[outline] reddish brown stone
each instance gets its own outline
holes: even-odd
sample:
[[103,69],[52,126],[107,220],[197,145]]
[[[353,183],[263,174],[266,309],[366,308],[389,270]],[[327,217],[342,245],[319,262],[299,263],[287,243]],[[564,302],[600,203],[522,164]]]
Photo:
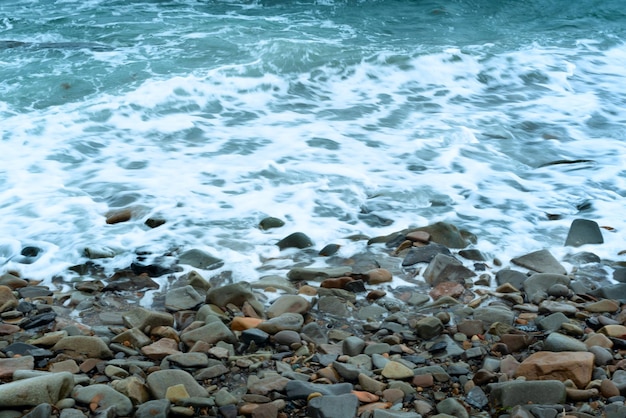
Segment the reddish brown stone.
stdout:
[[106,224],[114,224],[118,223],[125,222],[131,219],[132,215],[132,211],[129,209],[123,209],[115,211],[109,212],[106,216]]
[[533,354],[521,363],[515,374],[519,377],[524,377],[529,380],[557,380],[564,381],[570,378],[578,388],[584,388],[590,382],[594,365],[594,355],[589,352],[548,352],[542,351]]
[[346,284],[354,280],[355,279],[353,279],[349,277],[341,277],[337,278],[331,278],[323,280],[320,284],[320,287],[325,288],[345,289]]
[[0,378],[11,378],[14,372],[18,370],[34,370],[34,358],[31,356],[23,356],[25,357],[5,358],[0,358]]
[[425,231],[412,231],[406,235],[406,239],[407,239],[414,242],[429,243],[431,237],[430,233],[429,233]]
[[417,375],[413,377],[412,383],[414,386],[419,387],[425,388],[426,387],[430,387],[434,385],[434,379],[432,374],[425,374],[421,375]]
[[429,295],[435,300],[439,299],[445,296],[449,296],[456,299],[462,295],[465,290],[464,286],[461,283],[445,281],[438,284],[429,292]]

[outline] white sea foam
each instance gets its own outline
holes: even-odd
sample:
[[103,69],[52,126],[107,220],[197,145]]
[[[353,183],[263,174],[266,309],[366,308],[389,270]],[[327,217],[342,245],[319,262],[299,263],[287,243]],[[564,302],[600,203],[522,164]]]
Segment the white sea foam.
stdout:
[[[477,248],[502,260],[547,247],[560,256],[575,250],[562,247],[571,221],[581,216],[614,228],[613,232],[604,229],[605,244],[580,248],[616,261],[624,247],[625,219],[621,216],[626,189],[624,126],[626,95],[626,45],[600,47],[592,40],[582,41],[574,48],[534,43],[503,51],[498,45],[388,47],[369,44],[360,51],[350,51],[341,43],[359,36],[361,29],[325,18],[253,15],[195,11],[189,19],[220,19],[245,22],[232,27],[172,26],[157,34],[165,41],[151,44],[146,34],[133,38],[138,43],[110,51],[83,51],[61,54],[65,59],[32,50],[21,54],[22,65],[33,63],[45,55],[41,65],[52,65],[61,76],[85,70],[83,82],[92,87],[74,97],[72,86],[63,90],[56,81],[48,86],[52,99],[38,90],[28,91],[41,106],[23,106],[24,101],[1,99],[0,230],[0,263],[27,276],[47,280],[56,274],[68,275],[66,267],[83,262],[85,247],[109,247],[119,254],[113,259],[100,261],[110,270],[129,266],[137,249],[148,249],[158,256],[174,248],[200,248],[225,260],[225,269],[233,270],[238,278],[252,280],[267,272],[256,271],[265,260],[282,256],[275,243],[293,231],[306,232],[319,248],[330,242],[342,243],[341,256],[364,250],[366,244],[345,239],[356,232],[374,236],[445,219],[478,235]],[[242,55],[198,65],[191,55],[207,52],[184,50],[184,43],[233,35],[245,29],[256,35],[254,24],[290,35],[263,38],[238,47]],[[109,210],[130,206],[138,213],[130,222],[107,226],[105,216]],[[32,264],[19,263],[17,255],[26,244],[43,248],[42,255]],[[282,229],[260,231],[256,225],[265,216],[278,216],[287,222]],[[16,96],[30,86],[16,76],[2,86]],[[66,42],[67,36],[38,32],[36,42]],[[142,224],[148,216],[163,216],[168,223],[153,230]],[[303,20],[308,31],[322,30],[292,41],[291,37]],[[377,224],[365,212],[394,221],[391,225]],[[544,165],[559,160],[592,160],[573,164]],[[289,268],[289,261],[275,261],[277,270]],[[179,53],[181,69],[173,64],[172,53]],[[561,220],[548,220],[547,213],[561,215]],[[587,201],[592,209],[579,211]],[[329,32],[338,36],[324,41]]]

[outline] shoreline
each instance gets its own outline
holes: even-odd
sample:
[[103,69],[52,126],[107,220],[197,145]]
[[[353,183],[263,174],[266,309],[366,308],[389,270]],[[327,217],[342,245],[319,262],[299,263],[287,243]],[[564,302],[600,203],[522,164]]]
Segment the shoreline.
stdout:
[[[573,254],[566,261],[574,267],[569,271],[545,249],[511,259],[514,268],[503,268],[469,245],[476,237],[449,224],[440,223],[370,239],[367,244],[382,246],[379,252],[366,251],[348,259],[335,256],[331,245],[314,255],[303,233],[277,245],[282,249],[296,247],[287,276],[267,275],[254,282],[237,281],[226,272],[210,274],[219,261],[196,250],[193,263],[204,267],[181,273],[171,266],[135,265],[108,278],[100,278],[94,264],[85,264],[84,277],[94,278],[74,283],[70,292],[55,290],[7,273],[0,275],[0,404],[7,408],[0,417],[160,416],[345,417],[502,417],[549,416],[552,411],[573,417],[599,416],[616,417],[626,414],[626,362],[622,361],[626,350],[626,292],[620,281],[623,266],[618,262],[609,265],[587,251]],[[576,220],[569,232],[566,245],[600,244],[602,235],[594,221]],[[316,255],[326,257],[326,267],[312,267],[305,261]],[[140,303],[147,290],[154,294],[149,310]],[[168,285],[161,289],[151,277],[168,277]]]

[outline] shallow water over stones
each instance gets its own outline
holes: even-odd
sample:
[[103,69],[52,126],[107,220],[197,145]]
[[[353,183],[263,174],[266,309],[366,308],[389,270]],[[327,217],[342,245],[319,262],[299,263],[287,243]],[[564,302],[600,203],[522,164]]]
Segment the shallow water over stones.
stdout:
[[[438,272],[436,282],[460,285],[466,292],[444,294],[435,299],[427,296],[428,283],[412,287],[405,278],[413,273],[414,264],[403,270],[403,258],[392,246],[381,267],[371,268],[371,254],[362,272],[354,266],[294,267],[283,277],[271,277],[256,282],[219,285],[199,270],[182,274],[166,289],[162,309],[140,307],[139,294],[103,292],[102,285],[90,291],[94,302],[89,309],[78,310],[78,305],[66,306],[67,294],[59,291],[31,293],[0,285],[0,295],[4,295],[0,349],[0,399],[14,399],[5,405],[21,415],[41,402],[81,416],[106,412],[107,416],[146,416],[152,409],[174,417],[191,410],[197,416],[215,416],[330,417],[339,409],[364,417],[420,417],[433,411],[454,416],[507,416],[508,408],[522,400],[536,404],[563,404],[580,415],[617,417],[625,401],[615,398],[624,385],[622,356],[626,353],[626,312],[619,300],[603,299],[574,289],[572,274],[555,273],[555,259],[545,251],[529,257],[537,271],[516,270],[510,267],[487,273],[497,277],[497,292],[474,283],[480,277],[463,273],[473,268],[466,258],[447,263],[434,256],[427,262],[417,262],[419,268]],[[370,300],[366,292],[323,286],[324,281],[337,278],[345,285],[359,279],[367,291],[384,290],[387,295]],[[45,398],[20,402],[11,393],[29,386],[41,385]],[[33,328],[23,326],[32,323],[32,313],[55,312],[55,316]],[[453,247],[443,257],[456,257]],[[26,303],[33,309],[14,309]],[[51,390],[49,380],[59,387]]]

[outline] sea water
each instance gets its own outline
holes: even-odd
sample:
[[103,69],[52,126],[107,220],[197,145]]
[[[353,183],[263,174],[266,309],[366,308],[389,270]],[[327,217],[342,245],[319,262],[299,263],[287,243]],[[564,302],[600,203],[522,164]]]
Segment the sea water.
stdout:
[[[558,256],[585,249],[613,261],[624,261],[626,221],[626,14],[622,0],[428,1],[391,0],[251,1],[168,0],[156,1],[103,0],[0,0],[0,261],[2,271],[16,270],[25,277],[49,282],[55,276],[73,279],[68,267],[86,262],[85,248],[98,248],[116,255],[96,262],[109,272],[128,267],[141,253],[146,259],[196,248],[221,259],[236,280],[257,280],[264,260],[283,257],[275,242],[293,232],[305,232],[319,249],[330,243],[340,244],[340,257],[366,250],[366,242],[347,238],[356,234],[373,237],[445,220],[478,236],[477,249],[508,264],[511,257],[546,248]],[[563,246],[571,222],[580,217],[600,223],[605,243],[573,249]],[[129,222],[106,224],[107,213],[129,207],[134,215]],[[268,215],[285,220],[285,227],[264,231],[257,226]],[[166,219],[163,226],[148,228],[143,222],[150,217]],[[276,264],[286,271],[293,263]]]

